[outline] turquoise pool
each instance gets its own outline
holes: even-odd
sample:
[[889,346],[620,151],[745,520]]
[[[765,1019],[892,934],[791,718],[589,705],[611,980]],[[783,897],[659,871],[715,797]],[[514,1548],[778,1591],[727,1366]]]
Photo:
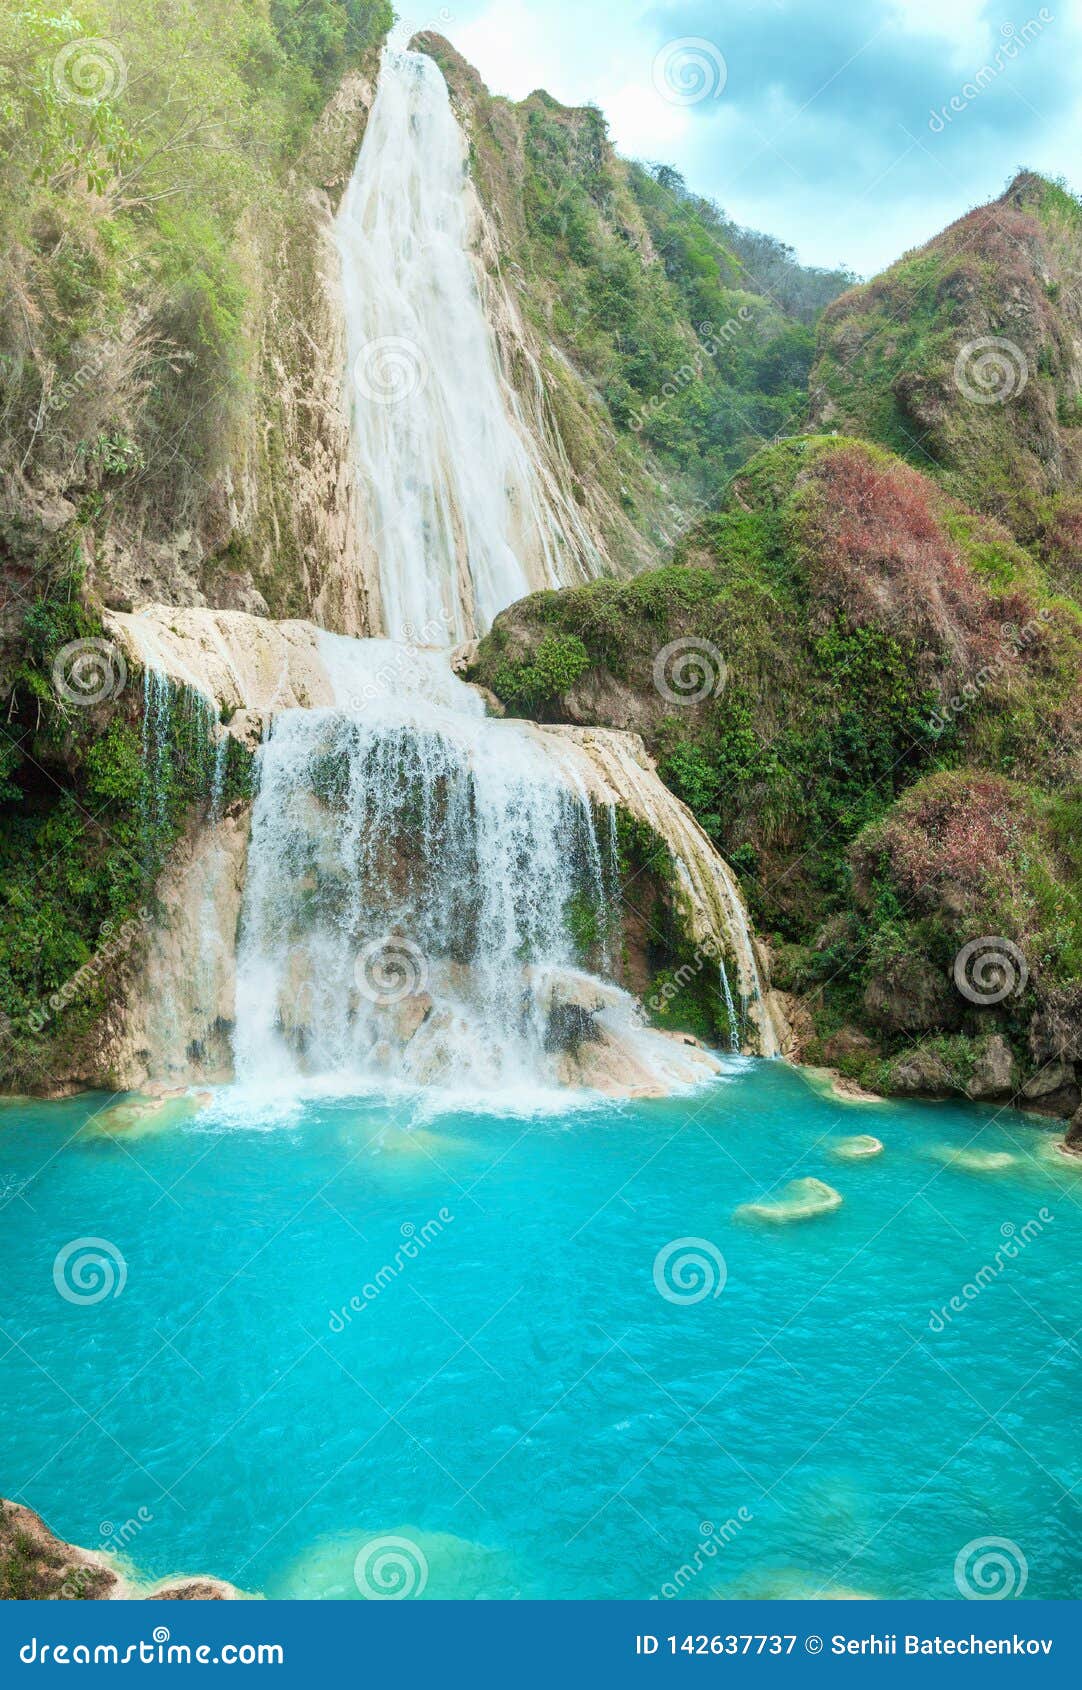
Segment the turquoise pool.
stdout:
[[[1004,1539],[1016,1595],[1066,1597],[1080,1569],[1075,1453],[1077,1264],[1082,1257],[1082,1176],[1052,1153],[1053,1130],[1022,1116],[949,1106],[841,1103],[786,1066],[734,1059],[722,1083],[690,1098],[532,1117],[457,1115],[409,1123],[406,1103],[314,1098],[269,1122],[227,1094],[196,1118],[138,1134],[101,1131],[102,1098],[1,1107],[0,1493],[28,1502],[64,1537],[90,1547],[118,1546],[140,1579],[202,1571],[273,1596],[356,1597],[405,1578],[427,1597],[781,1596],[831,1592],[959,1598],[966,1549]],[[845,1199],[835,1211],[785,1226],[733,1216],[738,1208],[808,1175],[829,1182]],[[875,1133],[886,1150],[869,1160],[838,1160],[837,1138]],[[67,1247],[90,1237],[110,1246],[103,1275]],[[425,1576],[397,1568],[414,1555]]]

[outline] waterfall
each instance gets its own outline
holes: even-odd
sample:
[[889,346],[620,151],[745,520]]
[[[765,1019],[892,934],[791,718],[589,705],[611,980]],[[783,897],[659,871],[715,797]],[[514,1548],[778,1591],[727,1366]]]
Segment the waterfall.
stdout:
[[442,613],[445,630],[436,643],[454,644],[485,630],[499,611],[534,588],[558,585],[578,577],[568,555],[568,516],[558,514],[512,388],[501,375],[494,336],[483,308],[472,252],[479,207],[467,172],[467,148],[438,65],[427,56],[387,47],[360,156],[336,221],[349,359],[347,382],[357,472],[367,524],[366,542],[378,563],[384,633],[401,639]]
[[[194,930],[191,1005],[204,1016],[187,1048],[211,1048],[231,1019],[235,1076],[245,1087],[289,1095],[312,1084],[347,1091],[406,1087],[532,1103],[554,1086],[600,1087],[621,1095],[656,1095],[716,1074],[717,1059],[647,1025],[636,1000],[609,980],[618,897],[617,804],[674,838],[673,861],[696,941],[735,932],[741,992],[758,990],[754,953],[730,874],[641,752],[617,744],[630,736],[556,729],[488,717],[481,695],[453,673],[449,650],[529,589],[581,577],[588,549],[503,376],[473,257],[479,207],[467,174],[467,150],[438,67],[425,56],[387,48],[364,143],[336,225],[350,362],[347,376],[356,475],[370,552],[378,566],[385,637],[351,640],[300,622],[271,623],[236,612],[150,607],[137,616],[114,612],[109,625],[146,669],[148,760],[159,742],[159,668],[202,697],[212,723],[228,711],[263,720],[247,851],[237,853],[236,816],[222,813],[227,759],[220,740],[209,767],[211,838],[177,891],[177,931]],[[224,983],[235,953],[232,1017]],[[213,915],[220,902],[225,921],[219,944]]]
[[282,712],[261,751],[238,970],[236,1060],[240,1080],[295,1079],[307,1072],[369,1082],[383,1078],[470,1091],[551,1082],[558,1029],[535,984],[536,970],[573,971],[582,959],[575,925],[599,931],[616,889],[606,881],[594,812],[585,792],[525,725],[488,719],[478,695],[452,674],[441,654],[323,635],[320,642],[339,701],[335,708]]
[[143,682],[142,752],[143,766],[147,773],[147,815],[148,830],[164,831],[169,768],[169,722],[172,694],[171,681],[159,668],[148,666],[144,669]]

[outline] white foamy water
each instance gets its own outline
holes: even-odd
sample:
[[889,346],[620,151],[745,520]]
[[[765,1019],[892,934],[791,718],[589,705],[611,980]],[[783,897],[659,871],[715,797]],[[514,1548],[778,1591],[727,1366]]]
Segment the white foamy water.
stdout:
[[572,968],[577,959],[571,918],[590,917],[602,930],[616,890],[605,882],[597,818],[573,770],[526,725],[488,719],[478,696],[453,675],[442,656],[381,642],[321,637],[321,653],[341,704],[333,709],[282,712],[259,756],[259,791],[254,810],[238,971],[236,1047],[238,1078],[295,1077],[304,1072],[383,1076],[415,1084],[442,1083],[483,1090],[555,1081],[549,1024],[527,972],[531,967]]
[[[580,578],[566,536],[578,519],[550,485],[512,390],[500,373],[494,337],[482,305],[472,251],[479,209],[467,172],[467,148],[438,65],[424,55],[387,47],[363,146],[336,223],[349,353],[347,383],[354,447],[369,545],[378,562],[384,633],[408,639],[442,610],[446,632],[437,643],[453,644],[487,629],[499,611],[534,588],[559,585]],[[578,555],[590,546],[577,527]]]

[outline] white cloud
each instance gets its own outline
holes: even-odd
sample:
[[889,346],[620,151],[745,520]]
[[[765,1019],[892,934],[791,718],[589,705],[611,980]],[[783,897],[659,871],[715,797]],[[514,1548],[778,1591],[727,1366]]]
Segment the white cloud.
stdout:
[[[615,145],[623,154],[675,165],[692,189],[714,197],[733,217],[792,243],[803,261],[831,265],[843,261],[869,274],[979,202],[1000,192],[1014,167],[1023,162],[1050,174],[1073,169],[1081,152],[1082,106],[1066,107],[1062,95],[1063,70],[1078,50],[1078,14],[1072,0],[1049,0],[1056,27],[1027,51],[971,116],[975,145],[966,150],[962,128],[932,149],[925,127],[925,105],[948,97],[997,42],[1005,20],[1019,29],[1041,8],[1036,0],[863,0],[880,27],[828,77],[813,100],[806,100],[792,71],[805,40],[822,51],[810,0],[727,0],[728,25],[757,20],[758,31],[745,28],[743,56],[730,57],[728,85],[722,98],[689,108],[663,100],[651,82],[655,54],[670,22],[674,38],[704,30],[702,0],[476,0],[447,0],[452,16],[441,28],[495,92],[520,100],[539,86],[567,105],[595,102],[607,116]],[[852,32],[845,18],[836,17],[839,56]],[[759,89],[747,98],[749,74]]]
[[650,159],[670,148],[676,147],[686,138],[691,120],[687,109],[667,103],[651,85],[629,83],[598,100],[609,122],[611,137],[618,150],[627,156]]
[[541,87],[566,104],[580,104],[596,96],[596,65],[588,57],[584,62],[577,45],[573,55],[565,51],[565,19],[558,20],[537,5],[524,4],[522,0],[509,0],[492,6],[472,20],[449,26],[447,33],[463,56],[478,68],[491,91],[518,100]]

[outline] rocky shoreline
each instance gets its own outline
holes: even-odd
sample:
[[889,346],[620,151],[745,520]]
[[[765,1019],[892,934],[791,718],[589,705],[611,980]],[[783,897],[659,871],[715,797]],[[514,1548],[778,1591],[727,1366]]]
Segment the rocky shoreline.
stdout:
[[[958,1101],[979,1102],[996,1102],[1024,1114],[1046,1121],[1051,1125],[1061,1121],[1064,1128],[1063,1138],[1057,1147],[1065,1154],[1082,1158],[1082,1104],[1068,1115],[1042,1107],[1040,1097],[1030,1097],[1024,1089],[1021,1093],[1000,1092],[989,1098],[963,1094]],[[795,1064],[801,1068],[818,1090],[831,1094],[840,1101],[851,1104],[877,1104],[892,1101],[891,1096],[869,1090],[836,1068],[813,1065]],[[941,1101],[951,1093],[939,1087],[933,1087],[926,1090],[914,1090],[906,1096],[913,1101]]]
[[74,1546],[57,1537],[37,1514],[25,1506],[0,1498],[0,1600],[245,1600],[251,1598],[227,1582],[209,1577],[171,1578],[149,1586],[137,1585],[120,1567],[115,1556]]

